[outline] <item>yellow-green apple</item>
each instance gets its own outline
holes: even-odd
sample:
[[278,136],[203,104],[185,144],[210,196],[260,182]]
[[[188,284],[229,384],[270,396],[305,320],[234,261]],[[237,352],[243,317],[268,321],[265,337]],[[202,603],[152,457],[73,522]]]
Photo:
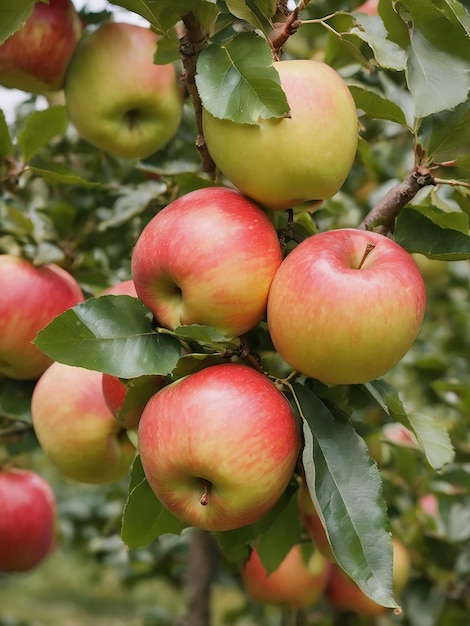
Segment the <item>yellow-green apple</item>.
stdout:
[[336,561],[326,532],[320,517],[314,505],[309,492],[308,486],[303,478],[300,483],[297,495],[297,499],[299,514],[301,520],[314,545],[323,556],[332,563]]
[[8,88],[14,88],[33,93],[38,93],[61,90],[63,86],[66,69],[82,32],[81,20],[71,0],[49,0],[48,4],[36,2],[30,16],[22,27],[7,39],[0,47],[0,84]]
[[10,468],[0,469],[0,573],[30,571],[40,564],[52,550],[55,544],[56,512],[55,496],[49,484],[35,472],[30,470]]
[[272,279],[282,260],[280,245],[275,228],[269,218],[255,203],[233,190],[222,187],[209,187],[191,192],[181,197],[156,214],[140,234],[132,253],[132,276],[138,296],[153,312],[159,324],[170,329],[187,324],[201,324],[213,327],[226,336],[238,336],[256,326],[265,314],[268,294]]
[[289,116],[278,119],[260,120],[259,124],[241,124],[225,119],[218,118],[203,110],[203,128],[206,144],[212,159],[225,176],[241,191],[266,207],[273,209],[285,209],[305,201],[318,200],[331,197],[339,190],[350,171],[355,157],[358,139],[358,124],[356,107],[348,88],[341,76],[331,67],[319,61],[311,60],[286,60],[273,63],[290,106]]
[[287,607],[300,609],[310,607],[316,604],[324,594],[329,577],[331,565],[312,544],[295,544],[275,571],[268,574],[256,549],[252,550],[249,558],[241,570],[241,578],[243,586],[247,593],[254,601],[265,604],[281,605]]
[[102,25],[96,30],[83,36],[78,45],[68,67],[65,85],[65,98],[69,116],[81,137],[96,147],[117,157],[126,158],[145,158],[165,146],[176,133],[182,116],[183,96],[177,81],[174,65],[170,64],[156,65],[153,60],[157,47],[158,36],[147,27],[128,23],[110,22]]
[[38,332],[58,315],[83,300],[84,296],[78,283],[68,272],[54,264],[36,266],[26,259],[7,254],[0,254],[0,374],[13,379],[37,379],[51,363],[51,359],[42,352],[32,343]]
[[270,334],[276,349],[290,366],[308,376],[329,384],[345,384],[364,383],[383,375],[400,361],[414,343],[424,317],[426,298],[424,283],[418,267],[409,253],[391,239],[382,235],[357,229],[338,229],[317,234],[305,239],[284,259],[273,280],[268,299],[267,318]]
[[149,484],[163,505],[188,524],[208,530],[230,530],[250,524],[262,517],[278,500],[291,480],[300,448],[300,437],[297,421],[290,404],[282,393],[265,375],[246,365],[238,363],[214,365],[180,379],[164,387],[151,398],[143,412],[138,428],[138,443],[142,464]]
[[[367,596],[347,574],[337,564],[332,564],[330,576],[326,590],[326,594],[330,605],[339,611],[352,612],[363,615],[380,615],[390,610],[377,603]],[[399,599],[410,577],[411,565],[411,561],[407,548],[398,538],[393,537],[393,589],[395,597]]]
[[36,384],[32,395],[31,408],[33,426],[40,445],[46,455],[63,476],[78,482],[92,484],[104,484],[114,482],[124,478],[128,473],[135,455],[135,449],[127,437],[127,433],[116,420],[106,405],[102,390],[102,376],[100,372],[55,362],[44,373]]

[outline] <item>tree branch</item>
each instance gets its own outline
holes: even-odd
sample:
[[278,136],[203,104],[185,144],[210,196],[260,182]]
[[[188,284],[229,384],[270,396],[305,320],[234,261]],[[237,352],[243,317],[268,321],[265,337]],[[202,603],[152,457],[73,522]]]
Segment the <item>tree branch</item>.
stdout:
[[210,593],[213,573],[214,551],[213,539],[209,531],[194,529],[190,541],[186,591],[187,597],[187,617],[185,623],[188,626],[210,626],[211,620],[210,601],[211,597]]
[[412,200],[421,189],[427,186],[436,184],[435,180],[429,168],[418,168],[411,173],[400,183],[391,189],[377,205],[371,210],[358,227],[363,230],[371,230],[386,235],[393,232],[396,218],[402,208]]

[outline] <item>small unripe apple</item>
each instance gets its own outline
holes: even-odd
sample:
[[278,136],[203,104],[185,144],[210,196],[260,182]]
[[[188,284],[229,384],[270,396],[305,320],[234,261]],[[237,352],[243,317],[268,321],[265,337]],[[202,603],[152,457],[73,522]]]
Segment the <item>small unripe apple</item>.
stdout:
[[52,550],[55,544],[56,512],[55,496],[49,484],[34,471],[19,469],[0,469],[0,573],[30,571],[40,564]]

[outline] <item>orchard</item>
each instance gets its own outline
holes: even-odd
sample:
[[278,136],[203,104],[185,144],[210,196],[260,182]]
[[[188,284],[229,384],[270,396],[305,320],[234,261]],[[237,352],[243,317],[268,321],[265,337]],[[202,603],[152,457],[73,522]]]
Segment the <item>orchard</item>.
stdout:
[[77,0],[24,0],[0,3],[0,83],[2,95],[20,91],[24,97],[11,118],[0,112],[0,626],[467,626],[470,609],[470,17],[467,0],[119,0],[103,2],[103,11]]

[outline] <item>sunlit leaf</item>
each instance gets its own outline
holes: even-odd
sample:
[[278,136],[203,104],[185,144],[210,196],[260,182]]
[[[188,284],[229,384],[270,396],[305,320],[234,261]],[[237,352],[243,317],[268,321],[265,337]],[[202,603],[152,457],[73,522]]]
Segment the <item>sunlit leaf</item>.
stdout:
[[23,160],[27,163],[32,159],[41,148],[48,144],[50,140],[57,136],[61,136],[65,134],[67,128],[68,118],[65,106],[60,105],[51,107],[41,111],[36,111],[30,114],[26,121],[26,125],[18,135],[18,142]]
[[350,33],[355,35],[368,44],[373,52],[378,64],[382,67],[394,70],[403,70],[406,66],[406,52],[398,45],[395,42],[388,39],[388,34],[381,19],[376,16],[371,16],[361,13],[357,13],[355,17],[357,25],[350,30]]

